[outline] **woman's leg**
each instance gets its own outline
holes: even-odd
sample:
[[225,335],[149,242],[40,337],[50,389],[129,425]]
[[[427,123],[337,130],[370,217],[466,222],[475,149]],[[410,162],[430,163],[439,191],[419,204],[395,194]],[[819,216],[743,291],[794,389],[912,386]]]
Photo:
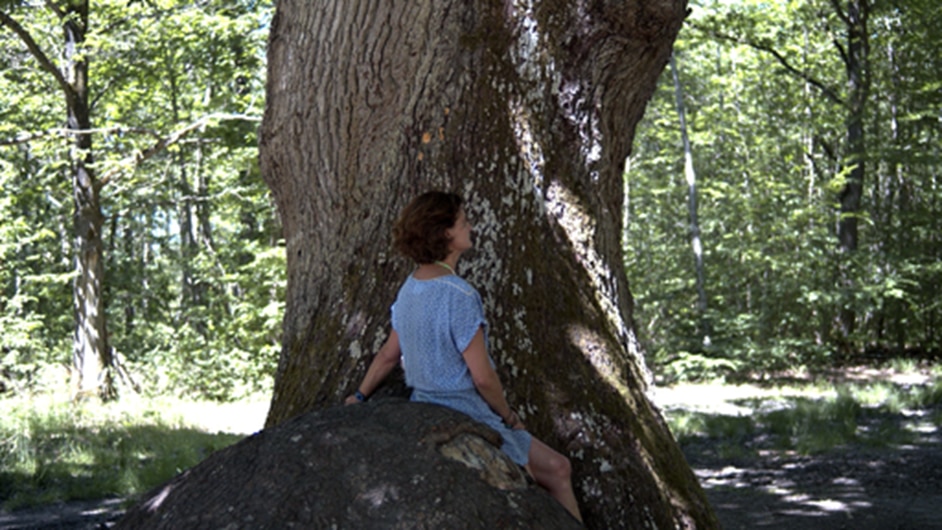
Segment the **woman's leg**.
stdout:
[[529,462],[526,467],[537,483],[543,487],[577,519],[581,522],[582,518],[574,494],[571,482],[571,464],[567,458],[536,438],[533,437],[529,453]]

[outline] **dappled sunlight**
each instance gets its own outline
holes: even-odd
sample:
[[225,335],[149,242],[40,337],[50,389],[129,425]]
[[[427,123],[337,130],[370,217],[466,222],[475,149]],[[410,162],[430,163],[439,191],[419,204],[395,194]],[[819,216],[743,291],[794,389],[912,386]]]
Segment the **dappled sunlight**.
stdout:
[[929,412],[920,410],[918,411],[903,411],[903,415],[908,418],[903,423],[903,428],[909,432],[915,433],[927,439],[928,443],[938,443],[942,442],[940,438],[940,423],[938,417],[934,418]]
[[608,348],[600,335],[596,332],[582,325],[569,325],[566,331],[570,343],[578,349],[595,368],[600,376],[614,388],[618,389],[624,396],[627,392],[624,384],[618,376],[617,368],[609,353]]
[[835,512],[851,513],[855,510],[869,508],[873,505],[867,498],[866,492],[856,479],[845,477],[838,477],[831,480],[826,492],[813,494],[803,490],[801,484],[789,479],[789,470],[795,468],[796,464],[786,464],[780,469],[767,469],[746,467],[726,466],[719,469],[695,469],[695,473],[705,489],[710,490],[715,488],[750,489],[768,496],[767,502],[776,502],[776,513],[808,516],[825,515]]
[[778,388],[768,385],[685,384],[657,388],[653,396],[715,509],[738,522],[736,528],[778,528],[883,527],[873,521],[893,521],[895,512],[909,521],[933,520],[935,501],[913,498],[918,495],[936,498],[934,486],[939,481],[940,433],[942,402],[937,381],[918,374],[910,376],[873,372],[870,379],[855,373],[848,377]]
[[[574,252],[575,257],[588,272],[587,277],[593,287],[592,292],[599,307],[619,337],[627,337],[633,333],[627,326],[619,309],[620,302],[617,290],[611,281],[612,275],[609,265],[597,251],[595,239],[597,228],[597,221],[586,209],[581,206],[581,202],[575,194],[558,181],[553,181],[548,186],[546,192],[547,215],[553,217],[565,233]],[[633,355],[638,352],[630,351]]]
[[657,405],[666,410],[681,407],[688,411],[692,410],[732,415],[750,415],[754,412],[753,407],[745,405],[747,400],[760,400],[767,406],[773,406],[782,399],[793,397],[824,398],[834,397],[838,394],[835,389],[788,387],[769,388],[751,384],[724,384],[723,383],[696,383],[668,386],[657,386],[652,390],[653,399]]
[[182,418],[185,425],[197,428],[209,433],[224,433],[248,435],[259,431],[264,428],[265,421],[270,405],[270,400],[261,397],[250,400],[230,403],[221,403],[206,401],[189,402],[181,411]]

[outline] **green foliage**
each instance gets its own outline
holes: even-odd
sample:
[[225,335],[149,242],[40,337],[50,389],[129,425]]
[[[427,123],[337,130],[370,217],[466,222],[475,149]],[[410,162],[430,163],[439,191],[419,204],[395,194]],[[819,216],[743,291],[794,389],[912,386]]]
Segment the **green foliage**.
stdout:
[[[939,354],[942,350],[940,287],[940,152],[942,129],[936,116],[942,95],[938,88],[939,57],[928,52],[939,36],[941,16],[924,1],[893,5],[874,4],[871,14],[870,97],[866,103],[867,156],[859,250],[850,254],[840,251],[834,232],[838,217],[838,202],[848,174],[841,162],[846,134],[848,79],[836,43],[844,39],[841,19],[828,2],[709,2],[698,2],[676,46],[698,181],[700,225],[706,275],[707,315],[697,314],[694,259],[689,242],[681,144],[670,76],[665,74],[638,130],[636,147],[626,173],[627,205],[626,262],[639,322],[657,371],[672,379],[759,374],[854,359],[864,352]],[[705,317],[711,328],[709,345],[699,340],[699,322]],[[849,312],[856,316],[854,329],[841,328],[841,317]]]
[[47,397],[36,401],[6,400],[2,402],[4,414],[0,420],[0,497],[6,510],[65,501],[119,497],[128,498],[153,488],[201,461],[210,454],[241,439],[242,435],[204,432],[199,428],[186,424],[175,410],[193,403],[143,402],[140,408],[78,404]]
[[[263,110],[265,42],[273,5],[266,0],[125,2],[112,0],[92,3],[84,54],[89,58],[94,170],[101,182],[108,338],[123,367],[146,392],[233,399],[270,387],[279,345],[286,267],[275,212],[257,166],[256,129]],[[70,363],[73,328],[71,281],[74,267],[69,139],[59,131],[66,116],[62,93],[14,33],[0,27],[0,119],[0,197],[0,381],[0,389],[22,391],[39,386],[44,367]],[[61,27],[52,9],[11,3],[4,8],[54,61],[61,44]],[[141,157],[161,140],[170,140],[166,148]]]
[[720,378],[726,374],[739,373],[742,369],[738,360],[732,360],[722,357],[713,357],[685,351],[675,353],[670,357],[664,352],[657,352],[654,358],[662,360],[662,367],[659,375],[662,382],[666,384],[682,382],[705,380]]

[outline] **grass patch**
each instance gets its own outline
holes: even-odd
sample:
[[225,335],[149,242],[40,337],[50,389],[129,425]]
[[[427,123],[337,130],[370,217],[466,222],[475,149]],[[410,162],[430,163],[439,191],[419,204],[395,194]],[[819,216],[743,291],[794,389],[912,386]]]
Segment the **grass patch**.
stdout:
[[790,398],[790,405],[761,415],[760,419],[763,430],[770,434],[770,440],[776,449],[794,450],[802,454],[810,454],[855,442],[857,438],[858,425],[861,419],[861,406],[850,394],[840,391],[836,397],[822,399]]
[[755,454],[761,450],[791,451],[803,454],[813,454],[848,446],[886,447],[894,445],[917,443],[925,432],[939,432],[942,418],[942,382],[937,371],[933,370],[931,377],[917,384],[908,381],[880,380],[873,381],[861,380],[845,381],[837,384],[809,383],[803,388],[793,385],[757,389],[757,397],[738,397],[723,401],[711,409],[666,409],[665,417],[675,437],[682,446],[709,441],[719,458],[730,458]]
[[180,413],[193,403],[161,399],[131,399],[105,405],[95,402],[73,403],[63,398],[43,396],[30,399],[8,399],[0,401],[4,413],[0,419],[0,497],[3,509],[10,510],[57,502],[115,497],[132,497],[162,483],[204,459],[210,454],[243,438],[243,434],[211,433],[188,423]]
[[713,448],[717,456],[724,459],[733,459],[744,457],[754,456],[754,450],[749,442],[757,435],[757,425],[750,417],[715,414],[709,414],[685,411],[675,411],[666,415],[672,432],[682,446],[693,441],[704,438],[710,439],[714,442]]

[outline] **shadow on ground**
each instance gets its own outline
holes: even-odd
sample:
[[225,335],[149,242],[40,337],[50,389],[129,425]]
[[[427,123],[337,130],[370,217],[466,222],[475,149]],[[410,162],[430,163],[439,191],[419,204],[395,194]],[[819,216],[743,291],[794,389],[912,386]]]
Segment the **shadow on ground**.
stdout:
[[103,500],[77,501],[53,504],[39,508],[34,508],[0,513],[0,530],[98,530],[108,528],[124,514],[124,499],[105,499]]
[[685,451],[725,529],[730,530],[759,528],[776,529],[931,529],[942,528],[942,450],[937,446],[912,446],[870,450],[840,449],[812,456],[784,455],[766,455],[757,459],[721,460],[699,452],[697,448],[687,447]]
[[755,529],[848,529],[865,530],[942,529],[942,451],[940,423],[942,408],[937,403],[924,408],[864,407],[848,399],[820,400],[780,396],[772,400],[745,398],[723,400],[718,406],[704,409],[702,397],[695,408],[676,401],[665,408],[666,416],[683,420],[684,432],[675,434],[726,530]]

